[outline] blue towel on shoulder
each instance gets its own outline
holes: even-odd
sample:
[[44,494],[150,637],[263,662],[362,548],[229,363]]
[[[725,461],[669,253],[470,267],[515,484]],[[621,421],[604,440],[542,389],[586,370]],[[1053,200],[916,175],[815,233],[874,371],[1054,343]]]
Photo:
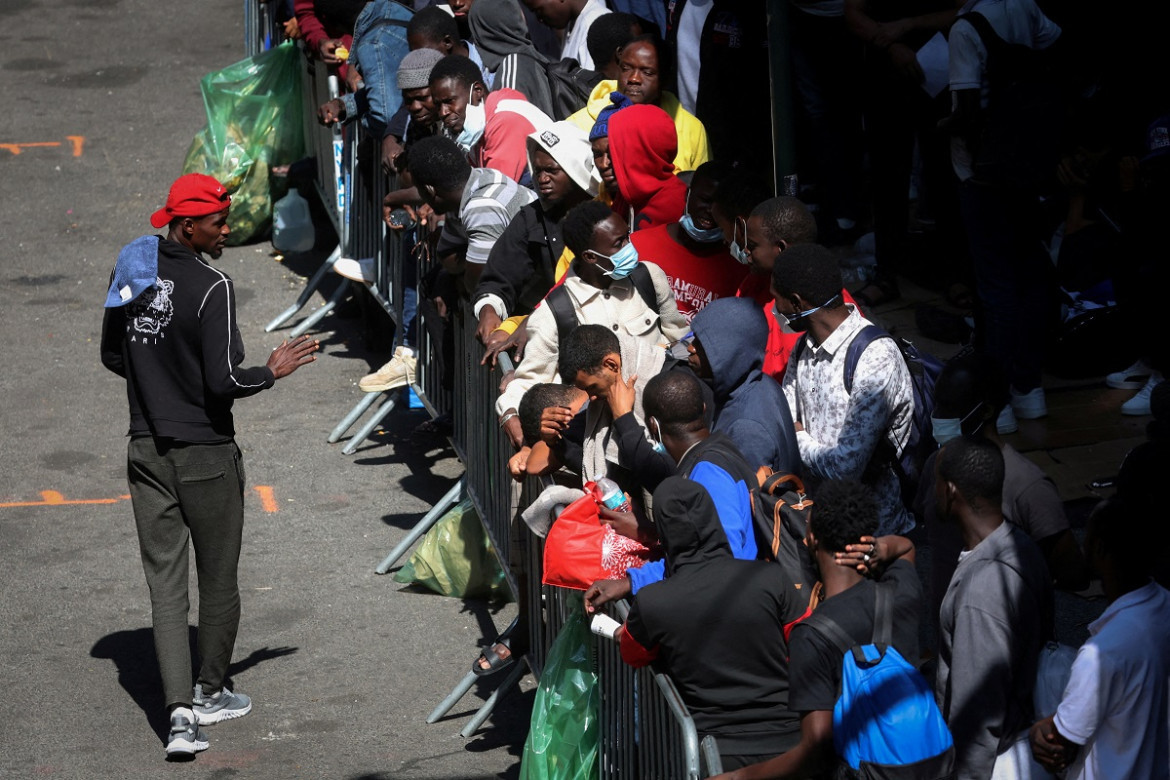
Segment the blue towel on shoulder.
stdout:
[[108,291],[105,308],[124,306],[145,290],[155,285],[157,276],[159,237],[155,235],[146,235],[132,241],[120,251],[115,267],[112,281]]

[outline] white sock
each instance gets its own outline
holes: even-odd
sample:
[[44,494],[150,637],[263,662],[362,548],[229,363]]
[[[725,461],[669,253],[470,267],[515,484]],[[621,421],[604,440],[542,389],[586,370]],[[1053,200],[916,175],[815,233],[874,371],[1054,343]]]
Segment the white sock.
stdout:
[[185,707],[178,707],[171,712],[171,716],[172,718],[178,715],[184,717],[191,722],[195,722],[195,717],[192,709]]
[[412,348],[406,346],[402,346],[401,349],[404,357],[414,357],[414,352]]

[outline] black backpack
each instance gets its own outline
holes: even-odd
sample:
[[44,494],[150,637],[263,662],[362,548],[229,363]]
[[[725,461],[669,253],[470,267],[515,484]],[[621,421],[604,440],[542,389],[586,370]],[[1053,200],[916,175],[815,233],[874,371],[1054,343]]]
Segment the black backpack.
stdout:
[[1059,61],[1051,49],[1035,50],[1027,46],[1007,43],[995,31],[985,16],[975,11],[959,16],[976,30],[988,52],[986,70],[989,92],[988,102],[976,148],[972,149],[974,181],[983,183],[1037,191],[1053,180],[1062,150],[1061,140],[1065,114],[1065,100],[1059,77]]
[[549,84],[554,119],[558,120],[565,119],[572,114],[585,107],[593,90],[604,78],[602,74],[582,67],[575,58],[566,58],[561,60],[545,64],[545,71]]
[[[563,284],[555,287],[545,296],[544,301],[556,321],[558,333],[558,343],[564,343],[570,334],[579,324],[577,314],[567,290]],[[657,297],[652,278],[644,265],[638,264],[629,275],[630,282],[651,311],[658,312]]]

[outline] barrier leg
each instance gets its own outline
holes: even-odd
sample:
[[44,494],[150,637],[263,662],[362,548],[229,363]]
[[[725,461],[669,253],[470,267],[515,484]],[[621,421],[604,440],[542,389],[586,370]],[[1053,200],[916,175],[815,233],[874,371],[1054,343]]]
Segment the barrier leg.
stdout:
[[341,256],[341,247],[339,244],[317,270],[306,284],[305,289],[301,292],[296,301],[268,324],[265,328],[265,332],[271,332],[284,324],[306,305],[328,273],[332,270],[334,264]]
[[336,443],[369,408],[380,397],[380,393],[363,393],[363,397],[355,406],[339,423],[330,434],[328,440],[329,443]]
[[467,673],[452,691],[428,716],[426,720],[427,724],[433,724],[446,715],[455,705],[474,685],[479,676],[473,671]]
[[386,574],[389,570],[407,551],[411,546],[429,530],[448,509],[458,502],[465,489],[465,482],[462,477],[432,508],[411,530],[408,534],[377,567],[375,571],[379,574]]
[[467,738],[471,737],[486,721],[504,694],[517,684],[527,670],[526,662],[517,662],[507,676],[460,732],[460,736]]
[[[389,413],[395,408],[396,402],[395,397],[391,396],[360,429],[342,450],[343,454],[352,455]],[[371,396],[377,396],[372,392]]]
[[290,338],[295,338],[305,333],[333,310],[349,291],[350,280],[344,280],[327,302],[320,307],[290,332]]
[[[431,713],[425,721],[429,724],[434,723],[447,714],[454,706],[470,689],[480,677],[472,670],[459,682],[455,688]],[[510,636],[512,631],[516,628],[519,622],[519,617],[516,617],[505,630],[498,635],[499,637]]]
[[723,773],[723,769],[721,759],[715,738],[711,735],[708,735],[701,740],[701,748],[702,756],[706,765],[706,770],[704,776],[711,777]]

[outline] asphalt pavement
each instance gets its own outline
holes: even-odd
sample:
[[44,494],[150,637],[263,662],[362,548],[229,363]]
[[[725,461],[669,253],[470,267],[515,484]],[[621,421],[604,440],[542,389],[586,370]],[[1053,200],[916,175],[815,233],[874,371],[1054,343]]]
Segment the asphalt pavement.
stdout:
[[[250,483],[241,571],[243,615],[231,678],[256,703],[252,715],[208,729],[212,746],[190,763],[167,763],[163,749],[165,719],[150,630],[150,613],[125,480],[126,404],[123,382],[100,365],[98,346],[107,278],[120,246],[150,231],[148,216],[162,204],[193,136],[204,122],[198,79],[243,57],[241,2],[152,3],[145,0],[6,0],[0,4],[0,103],[6,110],[0,129],[0,419],[0,687],[7,702],[0,712],[0,776],[7,778],[479,778],[516,776],[531,698],[530,687],[504,701],[493,720],[468,741],[457,733],[487,690],[477,687],[446,721],[427,726],[424,717],[468,669],[478,647],[511,618],[510,609],[419,593],[373,573],[376,564],[463,470],[448,449],[410,447],[404,434],[422,419],[417,413],[395,415],[388,435],[347,457],[325,441],[329,431],[360,397],[355,381],[387,356],[369,351],[361,322],[334,316],[323,321],[321,358],[262,394],[236,404],[236,425]],[[298,294],[313,258],[274,259],[266,243],[227,250],[216,264],[236,281],[241,331],[255,365],[282,339],[262,328]]]

